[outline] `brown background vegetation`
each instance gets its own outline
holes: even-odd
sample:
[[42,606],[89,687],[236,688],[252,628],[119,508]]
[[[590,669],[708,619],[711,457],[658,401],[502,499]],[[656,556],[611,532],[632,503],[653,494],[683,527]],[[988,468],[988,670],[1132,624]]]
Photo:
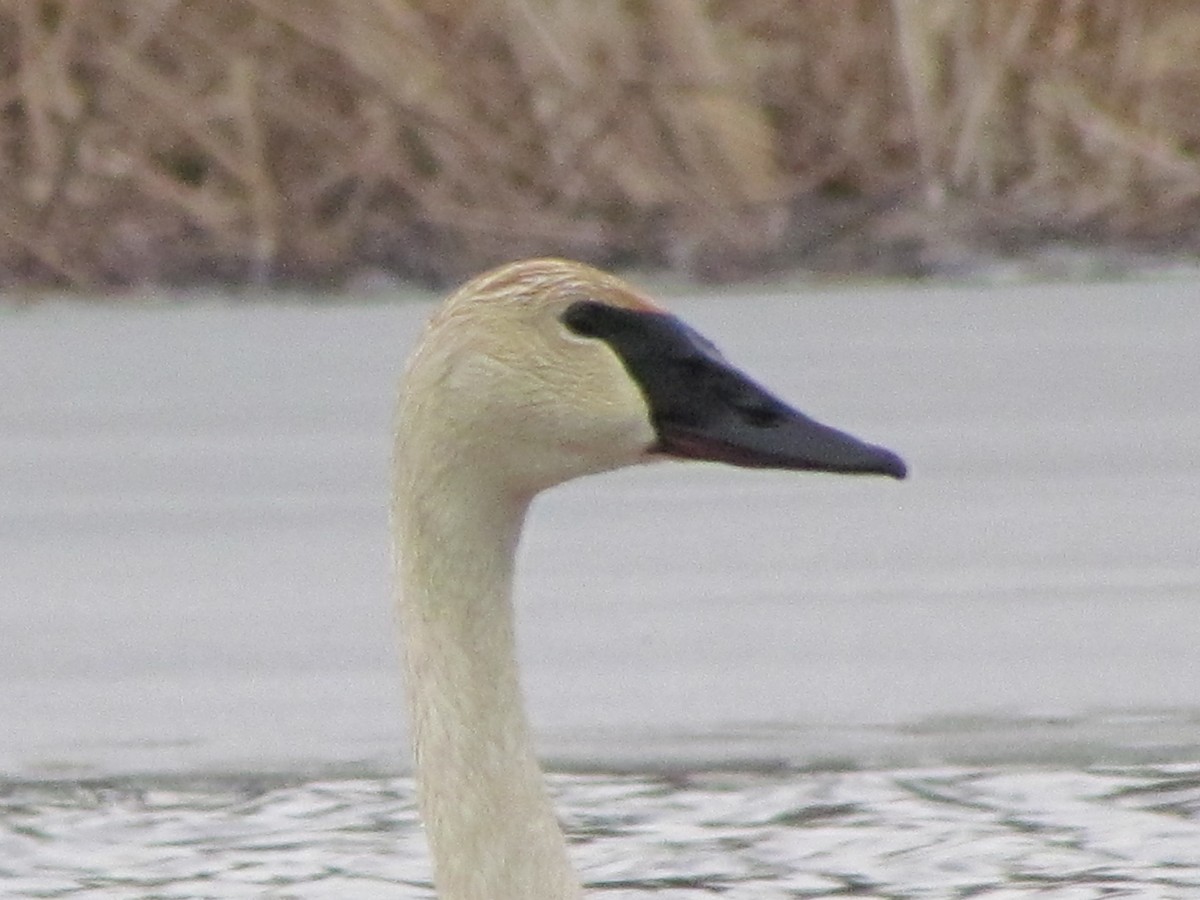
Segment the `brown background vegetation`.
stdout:
[[87,286],[208,281],[336,283],[366,267],[442,283],[506,258],[552,252],[608,264],[668,265],[698,277],[726,278],[797,260],[827,267],[920,272],[936,255],[938,242],[1027,240],[1042,235],[1153,241],[1187,248],[1200,226],[1200,6],[1179,0],[623,0],[0,0],[0,283]]

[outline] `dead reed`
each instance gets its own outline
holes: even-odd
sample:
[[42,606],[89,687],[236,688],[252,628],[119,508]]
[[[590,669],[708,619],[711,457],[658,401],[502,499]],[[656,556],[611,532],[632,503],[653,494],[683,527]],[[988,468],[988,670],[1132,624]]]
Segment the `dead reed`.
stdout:
[[1013,0],[965,4],[944,0],[892,0],[925,185],[933,198],[949,193],[1003,200],[1008,209],[1027,218],[1102,225],[1120,232],[1194,225],[1200,182],[1200,8],[1181,0],[1129,4],[1120,0]]
[[1111,234],[1193,234],[1200,203],[1200,12],[1186,0],[1144,4],[1105,0],[657,0],[598,3],[581,0],[0,0],[0,280],[15,283],[91,286],[212,280],[336,282],[365,266],[441,283],[508,257],[553,252],[604,263],[664,263],[700,276],[730,277],[793,253],[795,230],[829,198],[893,196],[898,187],[918,186],[926,203],[968,202],[989,220]]

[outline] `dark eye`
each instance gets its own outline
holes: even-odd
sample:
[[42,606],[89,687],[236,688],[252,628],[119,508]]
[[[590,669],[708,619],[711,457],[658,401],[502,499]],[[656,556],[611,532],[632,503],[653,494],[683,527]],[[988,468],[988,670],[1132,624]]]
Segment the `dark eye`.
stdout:
[[568,306],[561,316],[561,320],[572,332],[585,337],[598,337],[601,333],[604,317],[604,309],[602,305],[592,301],[577,301]]

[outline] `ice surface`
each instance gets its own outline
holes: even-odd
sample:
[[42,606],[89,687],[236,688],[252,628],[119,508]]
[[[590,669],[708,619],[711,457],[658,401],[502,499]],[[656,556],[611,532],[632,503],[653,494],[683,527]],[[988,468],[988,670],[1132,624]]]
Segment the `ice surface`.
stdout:
[[[747,370],[816,417],[903,453],[913,472],[905,483],[666,464],[582,481],[539,499],[527,534],[519,579],[522,658],[534,721],[547,756],[559,767],[634,768],[772,763],[873,765],[1007,761],[1144,762],[1200,758],[1200,305],[1193,279],[1090,285],[862,289],[697,296],[669,303]],[[11,778],[135,773],[396,771],[406,758],[393,642],[385,504],[393,385],[428,304],[232,304],[216,301],[146,307],[53,303],[0,310],[0,773]]]

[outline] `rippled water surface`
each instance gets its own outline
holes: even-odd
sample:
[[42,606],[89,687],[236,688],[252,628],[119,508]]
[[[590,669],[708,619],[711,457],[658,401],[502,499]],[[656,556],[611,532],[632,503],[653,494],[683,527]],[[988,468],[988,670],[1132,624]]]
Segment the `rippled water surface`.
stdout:
[[[594,894],[614,898],[649,894],[669,898],[790,898],[834,896],[905,898],[989,897],[1092,898],[1121,896],[1200,897],[1200,765],[1089,771],[1008,769],[681,775],[673,777],[559,776],[553,783],[579,868]],[[105,785],[8,785],[0,801],[0,895],[9,898],[321,898],[430,897],[429,872],[410,780],[357,778],[278,786],[209,783],[196,788]]]

